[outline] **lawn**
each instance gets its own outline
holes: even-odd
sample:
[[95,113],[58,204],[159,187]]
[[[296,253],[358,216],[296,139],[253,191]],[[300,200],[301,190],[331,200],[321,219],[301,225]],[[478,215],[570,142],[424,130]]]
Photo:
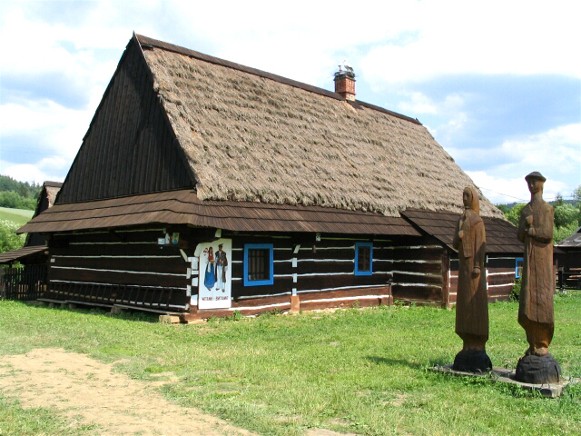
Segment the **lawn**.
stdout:
[[16,223],[20,226],[26,224],[32,217],[35,212],[31,210],[15,209],[0,207],[0,220],[4,220],[11,221]]
[[[437,308],[397,306],[301,314],[297,316],[265,315],[251,319],[236,317],[192,325],[170,325],[158,323],[150,316],[36,307],[17,302],[0,301],[0,354],[23,353],[37,347],[59,347],[86,354],[105,362],[123,361],[115,369],[136,379],[168,381],[161,389],[165,396],[177,404],[199,408],[259,434],[278,435],[301,435],[310,427],[369,435],[404,434],[578,434],[581,427],[581,384],[571,384],[559,399],[546,399],[537,394],[483,378],[453,377],[429,371],[434,365],[451,363],[462,342],[454,333],[454,312]],[[581,292],[575,291],[555,297],[556,330],[550,353],[560,362],[564,377],[581,377],[581,330],[578,323],[581,310]],[[490,339],[486,348],[495,366],[513,368],[527,346],[523,330],[516,322],[517,302],[490,304]],[[24,410],[0,394],[0,428],[16,428],[24,422],[35,433],[54,434],[67,433],[67,423],[49,410]]]

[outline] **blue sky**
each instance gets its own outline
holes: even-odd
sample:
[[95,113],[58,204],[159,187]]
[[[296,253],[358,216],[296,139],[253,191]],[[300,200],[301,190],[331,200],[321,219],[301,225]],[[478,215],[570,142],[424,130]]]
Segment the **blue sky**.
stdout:
[[302,1],[286,2],[266,1],[126,0],[122,1],[45,0],[0,1],[0,37],[2,52],[0,67],[0,173],[22,181],[63,181],[129,38],[135,32],[330,90],[338,64],[346,60],[357,73],[357,99],[418,118],[493,203],[529,200],[524,176],[535,169],[546,175],[545,198],[550,199],[560,194],[567,199],[581,182],[581,30],[576,0],[529,1],[509,0],[468,1],[464,0]]

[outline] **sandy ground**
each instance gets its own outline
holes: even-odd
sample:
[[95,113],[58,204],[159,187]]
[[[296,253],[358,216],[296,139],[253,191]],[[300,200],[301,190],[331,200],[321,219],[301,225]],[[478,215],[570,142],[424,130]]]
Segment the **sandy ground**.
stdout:
[[156,384],[131,379],[127,376],[113,372],[113,365],[101,363],[81,354],[67,352],[61,349],[36,349],[26,354],[0,357],[0,390],[5,396],[20,401],[21,406],[26,408],[41,407],[51,409],[71,422],[73,426],[92,424],[98,426],[94,434],[105,435],[247,435],[253,434],[237,428],[219,419],[202,413],[194,409],[180,407],[171,403],[155,390]]

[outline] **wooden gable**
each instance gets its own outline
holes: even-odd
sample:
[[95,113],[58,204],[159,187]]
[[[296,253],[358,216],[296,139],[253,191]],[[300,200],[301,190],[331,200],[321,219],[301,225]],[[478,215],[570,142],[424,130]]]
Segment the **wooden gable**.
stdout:
[[176,138],[153,86],[153,79],[136,40],[132,39],[129,43],[89,127],[79,151],[67,176],[57,200],[57,204],[89,201],[173,190],[193,186],[191,169],[185,164],[182,148],[176,146]]

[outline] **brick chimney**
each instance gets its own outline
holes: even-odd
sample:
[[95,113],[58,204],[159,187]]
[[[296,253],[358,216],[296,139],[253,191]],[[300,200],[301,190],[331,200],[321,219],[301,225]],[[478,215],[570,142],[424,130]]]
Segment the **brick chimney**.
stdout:
[[335,88],[335,92],[339,94],[347,100],[351,101],[355,101],[355,75],[352,68],[344,63],[341,65],[339,65],[339,70],[334,75]]

